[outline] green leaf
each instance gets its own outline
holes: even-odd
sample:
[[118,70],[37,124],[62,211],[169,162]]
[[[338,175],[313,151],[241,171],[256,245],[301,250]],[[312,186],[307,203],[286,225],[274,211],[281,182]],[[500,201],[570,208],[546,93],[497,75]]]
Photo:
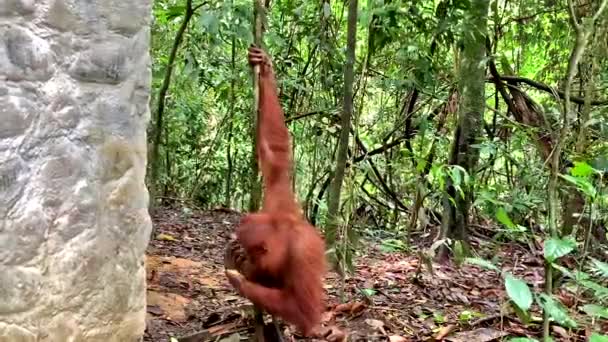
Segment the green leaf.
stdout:
[[181,5],[176,5],[168,8],[165,13],[166,15],[167,21],[169,21],[179,16],[181,16],[185,14],[185,6]]
[[517,338],[512,338],[507,341],[511,342],[538,342],[538,340],[530,338],[524,337],[515,337]]
[[476,318],[484,317],[485,316],[481,313],[475,311],[465,310],[459,314],[458,319],[459,321],[466,322]]
[[603,335],[594,332],[591,336],[589,340],[589,342],[608,342],[608,335]]
[[388,253],[398,251],[407,251],[408,247],[406,243],[402,240],[396,239],[385,239],[387,240],[383,240],[380,246],[380,250]]
[[510,229],[515,229],[515,225],[512,221],[503,207],[499,207],[497,210],[496,215],[495,215],[498,221],[509,228]]
[[583,192],[588,196],[594,198],[596,197],[597,192],[595,188],[592,183],[591,183],[586,179],[583,178],[560,174],[560,177],[576,186],[579,190]]
[[595,304],[587,304],[583,306],[582,305],[582,309],[587,315],[605,319],[608,319],[608,308]]
[[592,266],[594,273],[598,273],[602,276],[606,278],[608,278],[608,263],[603,262],[594,258],[591,258]]
[[561,303],[555,300],[551,296],[541,293],[538,298],[539,305],[547,312],[549,316],[553,319],[559,324],[566,327],[571,328],[577,328],[577,323],[571,318],[570,318],[566,309]]
[[530,290],[528,286],[525,282],[520,279],[513,277],[513,275],[507,272],[505,278],[505,286],[507,293],[509,297],[518,307],[524,311],[527,311],[530,307],[532,303],[532,295]]
[[590,280],[578,280],[578,283],[585,287],[586,288],[593,291],[595,296],[601,300],[608,299],[608,288]]
[[501,272],[499,268],[489,261],[484,259],[468,257],[469,258],[465,258],[465,263],[471,264],[495,271],[499,273]]
[[446,318],[443,314],[438,312],[434,312],[433,314],[433,318],[435,322],[436,323],[441,324],[446,322]]
[[576,241],[571,238],[566,238],[562,239],[558,238],[550,238],[544,242],[544,256],[547,261],[553,262],[563,256],[567,255],[576,248]]
[[366,297],[370,297],[376,294],[376,290],[375,289],[365,288],[363,289],[361,289],[361,293],[365,295]]
[[450,170],[450,176],[454,184],[453,184],[455,187],[460,185],[462,181],[461,176],[460,170],[458,168],[454,167],[453,166]]
[[578,162],[574,161],[574,167],[570,169],[570,173],[572,176],[579,177],[587,177],[593,174],[595,170],[590,165],[585,162]]

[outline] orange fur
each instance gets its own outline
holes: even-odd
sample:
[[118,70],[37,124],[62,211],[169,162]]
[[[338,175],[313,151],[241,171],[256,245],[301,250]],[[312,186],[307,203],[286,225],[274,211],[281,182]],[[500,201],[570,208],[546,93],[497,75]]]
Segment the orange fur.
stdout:
[[320,234],[302,215],[291,186],[291,172],[292,160],[290,139],[278,98],[272,65],[263,50],[253,47],[249,51],[249,61],[252,66],[260,65],[260,112],[258,126],[258,143],[257,148],[258,160],[264,181],[264,198],[262,211],[245,216],[237,229],[237,240],[245,252],[249,263],[244,276],[230,272],[226,273],[232,285],[245,297],[261,308],[294,324],[306,335],[310,335],[320,323],[324,298],[323,279],[326,269],[324,252],[325,244]]

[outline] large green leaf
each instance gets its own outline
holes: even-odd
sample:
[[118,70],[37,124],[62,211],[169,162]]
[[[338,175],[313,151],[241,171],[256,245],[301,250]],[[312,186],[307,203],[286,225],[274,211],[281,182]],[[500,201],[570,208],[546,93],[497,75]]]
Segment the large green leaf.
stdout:
[[527,311],[530,307],[532,303],[532,294],[527,284],[522,280],[518,278],[513,277],[513,275],[509,273],[506,273],[505,280],[505,287],[508,295],[511,300],[522,310]]
[[570,169],[570,173],[572,176],[579,177],[587,177],[593,174],[595,169],[585,162],[578,162],[574,161],[574,167]]
[[515,229],[515,225],[512,221],[503,207],[499,207],[496,212],[496,216],[497,220],[506,226],[510,229]]
[[597,333],[593,333],[590,338],[589,341],[590,342],[608,342],[608,335],[605,335]]
[[583,178],[560,174],[560,177],[576,186],[577,188],[583,192],[588,196],[592,198],[596,198],[597,191],[592,183],[588,181],[589,180]]
[[608,278],[608,263],[603,262],[592,257],[591,261],[592,269],[593,269],[593,273],[603,277]]
[[538,298],[538,302],[541,307],[547,312],[549,316],[553,319],[559,324],[566,327],[571,328],[576,328],[577,324],[568,314],[567,309],[559,302],[555,300],[550,296],[543,293],[541,293]]
[[587,304],[582,307],[582,309],[587,315],[601,318],[606,319],[608,319],[608,308],[595,304]]
[[561,238],[550,238],[544,242],[544,256],[547,261],[553,262],[561,257],[566,255],[572,251],[576,248],[576,240],[569,238],[559,239]]

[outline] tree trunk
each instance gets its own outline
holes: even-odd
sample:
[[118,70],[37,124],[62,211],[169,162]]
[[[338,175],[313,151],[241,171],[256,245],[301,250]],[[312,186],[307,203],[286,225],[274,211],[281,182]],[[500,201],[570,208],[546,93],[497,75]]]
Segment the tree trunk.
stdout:
[[[472,0],[470,8],[465,19],[471,31],[465,33],[463,37],[464,43],[459,71],[459,92],[462,96],[458,110],[458,125],[455,132],[455,137],[451,151],[449,164],[462,166],[473,179],[479,152],[473,145],[477,143],[479,134],[483,123],[483,115],[485,107],[485,65],[484,60],[486,51],[485,46],[485,39],[487,27],[488,0]],[[458,193],[449,179],[446,186],[446,194],[443,201],[444,209],[442,224],[441,239],[450,238],[461,242],[466,252],[467,246],[468,213],[473,191],[472,181],[467,185],[462,183],[464,196]],[[443,244],[438,255],[438,260],[444,260],[448,254],[448,247]]]
[[338,144],[338,148],[336,160],[336,167],[334,171],[333,180],[331,184],[328,199],[328,224],[325,237],[329,245],[333,245],[336,241],[337,228],[339,223],[340,195],[346,167],[349,139],[351,119],[353,108],[353,93],[354,71],[356,40],[356,32],[358,0],[350,0],[348,11],[347,42],[346,61],[344,71],[344,91],[343,110],[341,118],[341,131]]

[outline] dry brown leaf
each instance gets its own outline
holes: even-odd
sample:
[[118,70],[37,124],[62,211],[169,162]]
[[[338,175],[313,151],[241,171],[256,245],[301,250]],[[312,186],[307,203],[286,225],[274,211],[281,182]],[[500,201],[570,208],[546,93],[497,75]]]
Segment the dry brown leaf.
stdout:
[[332,342],[342,342],[346,341],[347,335],[345,331],[340,329],[336,326],[332,326],[324,328],[323,328],[321,332],[319,334],[325,341]]
[[435,337],[435,340],[442,340],[454,330],[456,326],[452,324],[451,324],[441,328]]
[[238,326],[239,322],[238,321],[236,322],[232,322],[224,324],[214,326],[207,329],[208,332],[214,336],[222,335],[234,329]]
[[366,319],[365,322],[367,324],[371,327],[375,329],[380,331],[383,335],[386,335],[386,332],[384,328],[384,322],[374,319]]
[[406,342],[409,340],[405,338],[405,337],[397,335],[392,335],[387,338],[389,338],[389,342]]
[[339,304],[335,307],[333,311],[336,313],[340,313],[345,312],[351,314],[351,315],[359,312],[365,308],[365,304],[362,302],[358,301],[356,302],[351,302],[347,303]]
[[501,331],[491,328],[481,328],[470,331],[459,332],[450,337],[445,339],[452,342],[469,342],[473,341],[478,342],[487,342],[497,340],[504,336],[508,336],[509,332]]
[[554,325],[552,328],[553,332],[557,334],[566,339],[570,339],[571,336],[570,335],[563,327]]

